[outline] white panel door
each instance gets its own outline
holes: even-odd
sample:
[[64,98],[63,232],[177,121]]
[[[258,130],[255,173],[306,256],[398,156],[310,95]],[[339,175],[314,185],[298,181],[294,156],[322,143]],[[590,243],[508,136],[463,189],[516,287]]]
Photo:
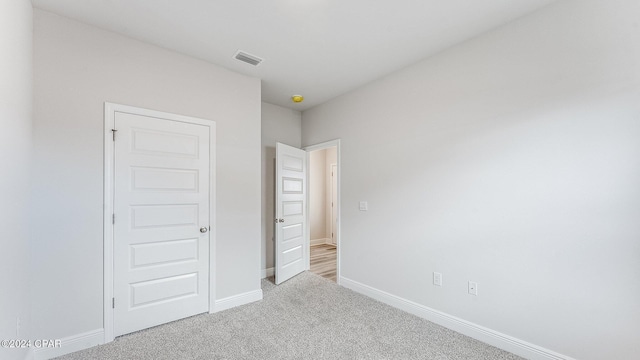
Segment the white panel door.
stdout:
[[302,150],[280,143],[276,143],[276,209],[275,230],[276,234],[275,249],[276,253],[275,266],[275,283],[279,284],[304,271],[306,267],[304,254],[306,250],[305,242],[306,224],[306,202],[307,182],[306,175],[307,169],[306,152]]
[[209,249],[210,138],[208,126],[120,112],[115,112],[115,123],[114,212],[114,337],[208,311],[209,298]]

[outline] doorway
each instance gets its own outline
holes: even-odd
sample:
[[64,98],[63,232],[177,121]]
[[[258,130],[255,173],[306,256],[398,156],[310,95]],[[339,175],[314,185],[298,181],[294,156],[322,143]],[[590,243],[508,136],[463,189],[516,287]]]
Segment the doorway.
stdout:
[[338,269],[339,265],[338,257],[339,249],[339,199],[339,183],[338,144],[330,142],[306,148],[308,156],[309,172],[309,202],[308,206],[309,226],[309,252],[310,256],[309,267],[310,271],[338,283],[339,275]]

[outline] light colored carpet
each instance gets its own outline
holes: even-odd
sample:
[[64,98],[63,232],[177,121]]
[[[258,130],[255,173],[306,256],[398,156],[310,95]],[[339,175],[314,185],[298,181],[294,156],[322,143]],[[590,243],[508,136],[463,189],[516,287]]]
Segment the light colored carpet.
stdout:
[[366,297],[309,272],[305,272],[276,287],[269,279],[262,282],[264,297],[262,301],[227,310],[219,313],[199,315],[117,338],[114,342],[64,356],[59,358],[68,360],[103,359],[172,359],[429,359],[442,360],[465,359],[522,359],[516,356]]

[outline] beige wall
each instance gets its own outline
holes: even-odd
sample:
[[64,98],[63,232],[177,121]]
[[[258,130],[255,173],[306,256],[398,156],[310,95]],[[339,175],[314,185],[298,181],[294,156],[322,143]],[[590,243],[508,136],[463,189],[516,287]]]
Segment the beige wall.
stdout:
[[262,210],[261,233],[262,248],[261,253],[261,269],[264,276],[273,272],[274,260],[274,232],[273,221],[275,217],[274,210],[275,192],[275,150],[276,142],[280,142],[297,148],[301,148],[301,113],[298,111],[262,102],[262,109],[262,198]]
[[34,21],[35,121],[34,215],[31,221],[34,240],[33,318],[38,327],[33,331],[36,338],[57,339],[103,328],[103,105],[105,101],[196,117],[215,121],[217,130],[216,225],[216,278],[211,280],[218,299],[260,290],[260,133],[261,125],[260,80],[237,74],[214,65],[36,9]]
[[337,147],[329,148],[310,152],[310,176],[309,174],[310,182],[309,186],[310,192],[310,211],[309,215],[310,225],[310,236],[311,244],[327,243],[331,243],[331,164],[337,164]]
[[[30,229],[38,225],[29,216],[29,187],[32,138],[32,15],[31,3],[27,0],[1,0],[0,5],[0,123],[2,127],[0,133],[0,231],[0,340],[30,338],[29,273],[29,241]],[[11,349],[0,347],[0,359],[24,359],[27,349]],[[21,326],[20,336],[16,335],[17,318],[20,318]]]
[[[341,138],[341,177],[342,213],[341,274],[345,278],[401,298],[570,357],[581,359],[636,359],[640,342],[640,226],[640,59],[639,2],[628,0],[571,0],[559,2],[303,113],[303,146]],[[467,295],[467,281],[478,281],[479,296]],[[443,287],[432,286],[433,271],[443,273]],[[358,211],[358,201],[369,201],[369,212]]]
[[310,225],[310,238],[311,244],[327,243],[331,243],[331,164],[337,164],[337,150],[335,147],[310,152],[309,176],[310,180],[309,188],[310,190],[310,211],[309,215]]
[[326,164],[326,150],[319,150],[310,152],[309,175],[309,216],[310,238],[312,244],[318,242],[324,243],[327,236],[326,227],[327,217],[326,196],[327,198],[326,177],[327,173]]

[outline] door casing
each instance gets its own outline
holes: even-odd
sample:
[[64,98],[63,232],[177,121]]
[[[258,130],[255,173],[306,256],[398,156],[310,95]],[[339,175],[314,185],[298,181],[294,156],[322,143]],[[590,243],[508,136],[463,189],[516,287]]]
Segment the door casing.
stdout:
[[216,125],[215,121],[157,111],[124,105],[104,102],[104,176],[103,241],[104,247],[103,282],[104,293],[103,308],[104,344],[114,340],[114,312],[112,306],[114,279],[113,274],[113,261],[114,257],[113,248],[113,238],[114,186],[114,163],[115,149],[112,130],[115,123],[115,114],[119,112],[145,116],[207,126],[210,128],[210,178],[209,223],[212,230],[209,235],[210,239],[209,254],[209,313],[214,312],[215,296],[215,260],[216,238],[216,187],[211,184],[216,184],[216,159],[215,155],[216,141]]
[[331,203],[332,201],[331,210],[331,229],[332,235],[331,239],[333,244],[337,246],[337,207],[338,203],[337,198],[337,175],[338,177],[337,163],[335,163],[330,165],[330,171],[332,172],[331,181]]

